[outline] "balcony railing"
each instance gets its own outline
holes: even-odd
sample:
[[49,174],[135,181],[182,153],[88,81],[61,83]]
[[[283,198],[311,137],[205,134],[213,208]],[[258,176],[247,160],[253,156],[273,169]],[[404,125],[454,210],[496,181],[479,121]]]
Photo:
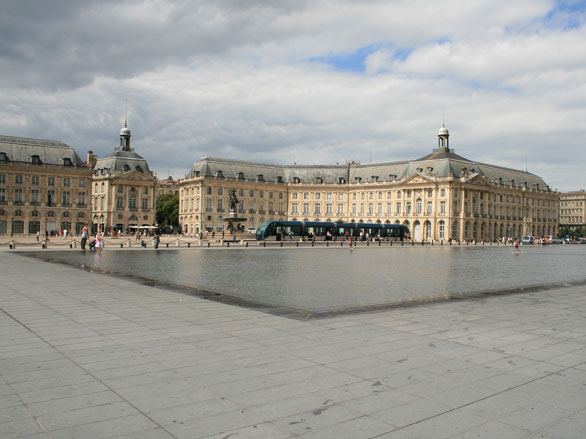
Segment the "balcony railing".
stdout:
[[24,202],[22,201],[15,201],[12,203],[16,206],[24,206]]

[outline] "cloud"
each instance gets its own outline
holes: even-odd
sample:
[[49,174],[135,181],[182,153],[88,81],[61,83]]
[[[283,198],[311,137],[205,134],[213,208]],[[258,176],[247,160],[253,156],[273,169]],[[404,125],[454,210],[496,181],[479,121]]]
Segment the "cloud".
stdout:
[[124,121],[126,100],[133,146],[164,179],[168,173],[181,178],[202,155],[283,163],[335,163],[347,160],[374,161],[409,159],[423,156],[436,146],[436,134],[444,116],[451,134],[451,145],[466,158],[537,171],[551,186],[566,190],[584,187],[581,166],[567,164],[583,162],[582,142],[586,128],[586,67],[583,10],[571,5],[539,0],[503,1],[318,1],[249,2],[231,1],[86,1],[26,2],[9,0],[0,17],[0,96],[0,130],[3,134],[58,139],[72,145],[82,156],[90,148],[103,157],[118,146],[118,132]]

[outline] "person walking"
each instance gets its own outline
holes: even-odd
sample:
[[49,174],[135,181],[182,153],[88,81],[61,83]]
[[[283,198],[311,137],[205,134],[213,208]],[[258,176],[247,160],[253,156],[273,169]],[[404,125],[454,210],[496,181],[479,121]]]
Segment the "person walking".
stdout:
[[158,249],[160,241],[160,236],[158,232],[155,232],[154,241],[153,239],[154,244],[154,248],[157,249]]
[[88,227],[84,225],[83,229],[82,227],[81,247],[82,250],[85,250],[86,245],[88,237]]

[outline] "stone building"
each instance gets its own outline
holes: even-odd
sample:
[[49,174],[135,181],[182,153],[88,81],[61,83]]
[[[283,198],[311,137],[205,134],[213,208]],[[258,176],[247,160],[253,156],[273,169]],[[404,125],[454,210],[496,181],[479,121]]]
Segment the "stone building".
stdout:
[[0,235],[35,235],[38,231],[41,236],[57,230],[66,231],[70,234],[80,234],[84,225],[88,224],[90,216],[90,194],[91,172],[89,167],[84,164],[73,148],[59,141],[5,136],[0,136]]
[[89,150],[87,160],[91,165],[93,171],[92,180],[92,230],[107,233],[135,233],[138,228],[151,229],[156,228],[155,196],[156,177],[149,167],[146,160],[130,147],[131,134],[126,122],[120,133],[120,145],[109,156],[99,159]]
[[573,228],[578,227],[586,227],[586,193],[583,189],[578,191],[563,193],[559,193],[559,222],[560,226],[568,226]]
[[180,181],[180,223],[186,235],[194,235],[204,230],[213,231],[221,230],[226,223],[230,190],[235,189],[239,200],[239,216],[248,218],[241,228],[256,227],[263,221],[276,220],[321,221],[404,224],[408,226],[415,241],[449,239],[487,241],[510,237],[519,237],[525,234],[547,235],[556,233],[558,221],[558,196],[539,176],[523,171],[473,161],[458,155],[449,147],[449,132],[443,125],[438,132],[438,145],[430,154],[415,160],[365,164],[350,162],[344,165],[279,165],[206,157],[195,163],[186,178]]
[[174,180],[172,176],[170,176],[164,180],[157,180],[156,187],[155,199],[162,195],[168,194],[177,195],[178,197],[179,193],[178,180]]

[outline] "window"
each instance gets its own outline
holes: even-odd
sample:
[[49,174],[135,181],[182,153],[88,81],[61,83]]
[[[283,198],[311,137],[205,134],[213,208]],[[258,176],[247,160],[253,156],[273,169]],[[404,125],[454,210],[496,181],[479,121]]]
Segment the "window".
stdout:
[[320,203],[316,203],[315,206],[315,214],[317,215],[321,214],[321,207]]
[[0,188],[0,203],[5,204],[6,202],[6,197],[5,188]]
[[79,180],[78,178],[78,187],[82,188],[86,186],[86,184],[84,183],[86,183],[84,179],[80,178]]
[[427,192],[427,196],[430,197],[434,196],[433,195],[433,190],[429,189]]
[[377,213],[379,216],[382,215],[382,211],[383,207],[382,203],[378,203],[377,208]]
[[123,199],[122,197],[117,197],[116,200],[116,208],[119,209],[123,209],[124,204]]
[[47,195],[47,206],[54,206],[56,202],[55,195],[55,190],[48,190]]
[[344,194],[340,193],[338,195],[338,199],[339,201],[343,201],[344,199]]
[[360,215],[364,215],[365,213],[365,207],[364,203],[360,203]]
[[31,179],[31,184],[37,186],[39,185],[39,176],[32,176]]
[[70,185],[70,178],[66,177],[64,177],[63,182],[63,186],[65,187],[69,187]]
[[254,197],[254,191],[252,188],[249,192],[249,196],[252,197]]
[[39,190],[37,189],[32,189],[31,192],[31,202],[34,203],[38,203],[39,201]]
[[0,174],[0,184],[5,184],[6,180],[5,174]]
[[407,202],[406,207],[406,214],[409,215],[411,214],[411,202]]
[[281,192],[279,192],[279,195],[278,197],[281,201],[283,198],[283,193]]
[[245,190],[241,189],[240,188],[238,196],[239,195],[241,197],[243,197],[244,191]]
[[332,194],[331,193],[327,193],[326,199],[329,200],[333,199],[332,198]]
[[297,214],[298,212],[298,203],[292,203],[292,214]]
[[412,191],[410,190],[408,190],[406,195],[409,199],[411,197],[412,193]]
[[224,188],[220,187],[218,189],[218,195],[222,195],[223,193],[223,189]]
[[149,199],[147,198],[142,198],[142,210],[147,210],[149,207]]
[[399,191],[397,191],[397,198],[401,198],[402,197],[402,193],[399,189]]
[[129,209],[137,209],[136,196],[136,195],[133,191],[130,195],[129,200],[129,206],[128,204]]
[[[417,199],[416,202],[416,214],[421,214],[422,212],[422,201],[421,199]],[[408,203],[408,207],[410,204],[411,203]]]
[[298,198],[298,194],[296,193],[292,193],[292,199],[296,199]]
[[212,193],[212,189],[211,187],[207,187],[206,190],[206,194],[211,195]]
[[352,215],[356,215],[356,203],[353,203],[352,206]]
[[332,205],[331,203],[327,203],[326,208],[326,213],[327,215],[331,215],[332,213]]
[[222,199],[218,199],[217,202],[217,207],[218,211],[222,211],[223,209],[223,201]]
[[387,192],[387,199],[391,199],[392,197],[392,192],[388,191],[390,192]]
[[320,194],[319,192],[315,194],[315,199],[318,200],[320,199]]
[[6,162],[8,161],[8,157],[6,153],[2,152],[0,152],[0,162]]
[[442,188],[440,193],[443,198],[446,194],[446,189],[444,188]]
[[264,196],[264,191],[260,190],[262,191],[259,191],[259,198],[263,198]]
[[397,203],[396,204],[396,214],[399,215],[401,214],[401,203],[399,202]]
[[269,199],[273,199],[273,192],[269,192]]
[[149,190],[148,187],[144,187],[143,189],[143,193],[144,195],[148,195],[149,194]]
[[374,212],[373,205],[374,204],[370,203],[368,205],[368,215],[372,216]]
[[309,199],[309,193],[304,193],[303,195],[303,199]]
[[444,214],[446,213],[445,208],[446,206],[446,202],[445,201],[441,201],[440,204],[440,214]]
[[309,212],[309,203],[303,203],[303,214],[308,214]]
[[70,192],[68,191],[64,191],[62,194],[62,199],[63,203],[61,203],[65,206],[69,206],[71,202],[70,196]]
[[15,184],[23,184],[23,176],[21,175],[15,175]]
[[338,204],[337,207],[337,213],[338,215],[342,215],[343,213],[343,204]]
[[15,188],[15,192],[14,196],[15,196],[14,200],[15,204],[22,204],[23,202],[23,193],[21,188],[17,188],[16,190]]
[[432,211],[432,201],[427,201],[427,207],[426,209],[427,215],[431,215]]

